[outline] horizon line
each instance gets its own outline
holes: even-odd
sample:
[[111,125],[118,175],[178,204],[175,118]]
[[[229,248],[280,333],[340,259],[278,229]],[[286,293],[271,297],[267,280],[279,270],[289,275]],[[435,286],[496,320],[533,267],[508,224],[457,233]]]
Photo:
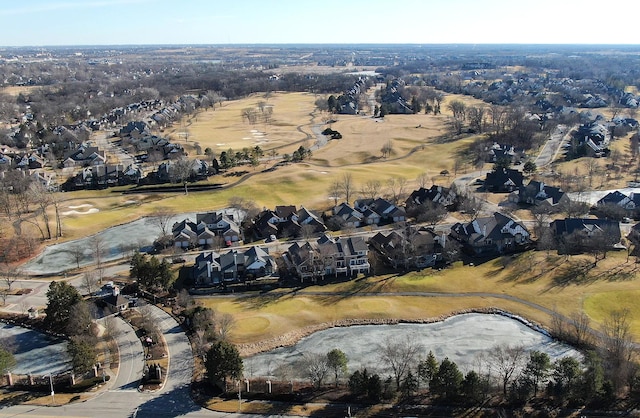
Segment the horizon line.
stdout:
[[254,43],[169,43],[117,44],[78,44],[6,45],[0,45],[0,48],[7,49],[32,48],[87,48],[110,47],[164,47],[168,46],[195,47],[262,46],[375,46],[379,47],[412,46],[416,47],[431,46],[533,46],[556,47],[568,46],[599,47],[640,47],[640,43],[529,43],[525,42],[505,43],[479,42],[445,42],[423,43],[363,43],[359,42],[347,43],[329,43],[325,42],[281,43],[258,42]]

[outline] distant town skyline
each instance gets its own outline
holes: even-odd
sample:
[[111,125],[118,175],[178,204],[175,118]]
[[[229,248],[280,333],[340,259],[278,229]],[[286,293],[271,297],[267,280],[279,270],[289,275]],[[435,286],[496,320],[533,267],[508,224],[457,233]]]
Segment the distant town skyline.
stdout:
[[380,43],[405,44],[439,44],[446,43],[486,44],[640,44],[637,20],[640,4],[637,0],[614,0],[603,3],[595,3],[576,0],[539,0],[532,2],[500,0],[405,0],[398,2],[371,0],[244,0],[228,1],[206,0],[74,0],[3,0],[0,10],[0,46],[9,46],[184,44],[289,44],[293,43],[328,44]]

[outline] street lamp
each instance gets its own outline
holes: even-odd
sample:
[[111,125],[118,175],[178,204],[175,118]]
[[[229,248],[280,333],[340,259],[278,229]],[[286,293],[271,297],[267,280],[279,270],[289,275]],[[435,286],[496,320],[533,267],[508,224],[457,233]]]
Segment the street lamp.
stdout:
[[239,400],[238,409],[238,413],[242,412],[241,411],[241,402],[242,404],[241,391],[242,389],[241,380],[237,380],[236,383],[236,385],[238,389],[238,402]]
[[50,384],[52,400],[52,404],[55,405],[55,396],[53,384],[52,375],[51,373],[49,374],[50,380]]

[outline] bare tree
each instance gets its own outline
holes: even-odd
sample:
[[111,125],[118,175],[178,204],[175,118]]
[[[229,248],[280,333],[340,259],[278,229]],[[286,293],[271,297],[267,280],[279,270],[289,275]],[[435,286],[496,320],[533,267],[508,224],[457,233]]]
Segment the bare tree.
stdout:
[[477,197],[470,193],[465,194],[467,195],[461,195],[462,201],[460,205],[460,212],[464,214],[467,219],[472,220],[476,219],[483,209],[485,205],[485,202]]
[[120,333],[119,329],[117,325],[117,319],[111,316],[106,318],[105,318],[103,322],[104,330],[104,334],[103,334],[105,337],[116,338],[118,337]]
[[[106,250],[106,242],[102,236],[97,234],[91,238],[90,243],[91,247],[92,255],[96,263],[96,268],[101,271],[102,267],[103,257],[105,256]],[[102,276],[100,273],[99,281],[101,282]]]
[[174,161],[171,167],[171,176],[173,182],[182,182],[184,186],[184,194],[187,195],[188,193],[188,183],[194,171],[193,168],[193,162],[186,157],[182,157],[175,160]]
[[160,238],[164,238],[170,233],[171,221],[175,215],[167,211],[161,210],[157,210],[151,214],[150,218],[149,218],[153,225],[157,227],[160,233]]
[[394,339],[387,337],[379,347],[379,353],[380,359],[391,371],[394,377],[396,384],[396,388],[399,389],[402,381],[407,373],[413,365],[417,363],[418,356],[422,349],[422,346],[414,341],[411,337],[408,336],[403,339]]
[[458,134],[462,133],[462,129],[466,116],[466,105],[462,102],[458,100],[452,100],[446,107],[452,112],[453,116],[453,126],[456,133]]
[[228,204],[229,207],[235,209],[236,211],[237,222],[242,223],[246,219],[252,219],[256,217],[259,213],[259,209],[253,200],[238,196],[234,196],[229,199]]
[[235,327],[235,320],[231,314],[226,313],[222,314],[216,314],[215,317],[216,329],[220,338],[221,339],[226,340],[229,336],[231,332]]
[[83,274],[82,279],[81,285],[88,295],[92,295],[97,286],[98,282],[98,278],[97,278],[95,273],[93,272],[87,272]]
[[374,199],[379,197],[381,188],[382,186],[380,180],[368,180],[365,184],[360,191],[360,194],[365,198],[370,199]]
[[510,346],[501,344],[494,347],[489,354],[489,358],[491,363],[490,367],[498,376],[501,381],[503,389],[503,395],[506,396],[508,386],[515,372],[523,367],[523,362],[526,360],[525,351],[523,346]]
[[629,315],[630,311],[627,308],[610,312],[603,322],[602,329],[603,337],[601,346],[604,352],[605,366],[608,375],[617,390],[621,390],[629,378],[629,374],[633,367],[631,367],[635,352],[635,346],[631,334]]
[[43,239],[51,239],[52,236],[51,231],[48,209],[51,204],[51,195],[41,183],[35,182],[29,186],[29,193],[31,201],[37,205],[44,224],[44,230],[46,233],[45,235],[43,231]]
[[404,199],[406,192],[407,180],[402,177],[393,177],[387,180],[387,188],[388,192],[391,202],[397,205]]
[[470,127],[477,133],[483,133],[484,129],[485,107],[481,106],[470,106],[466,112],[469,120]]
[[177,295],[176,299],[176,303],[180,306],[186,309],[187,309],[192,305],[194,304],[194,300],[193,298],[186,289],[182,289]]
[[593,179],[596,174],[600,171],[600,166],[597,161],[593,158],[586,158],[584,162],[584,166],[587,172],[589,189],[590,188],[591,188],[593,183]]
[[581,346],[587,344],[589,344],[591,335],[590,330],[590,318],[586,313],[582,312],[576,312],[570,316],[576,346]]
[[348,173],[344,173],[340,182],[340,188],[343,195],[347,204],[349,204],[354,188],[353,179],[352,174],[347,172]]
[[427,173],[425,172],[423,172],[419,174],[416,180],[419,187],[422,188],[426,188],[426,186],[429,180],[429,177]]
[[20,272],[19,269],[15,268],[10,268],[8,269],[3,271],[2,274],[2,281],[6,286],[9,292],[11,292],[13,284],[18,280],[20,276]]
[[85,255],[85,246],[79,243],[75,243],[71,245],[70,245],[68,250],[67,252],[76,264],[76,268],[79,269],[80,265],[80,262],[84,259]]
[[303,365],[307,375],[314,386],[317,388],[321,387],[324,380],[327,376],[330,370],[329,364],[326,355],[315,353],[305,353],[303,361]]
[[328,191],[329,195],[329,196],[334,202],[334,206],[337,206],[339,200],[342,195],[342,186],[340,181],[334,181],[330,186]]

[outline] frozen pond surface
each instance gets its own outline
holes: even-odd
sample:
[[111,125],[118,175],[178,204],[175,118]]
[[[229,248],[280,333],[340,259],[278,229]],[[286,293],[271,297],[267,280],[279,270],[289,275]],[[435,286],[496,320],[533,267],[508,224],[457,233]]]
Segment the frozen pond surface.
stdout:
[[422,359],[432,350],[439,363],[446,357],[455,362],[463,372],[476,368],[478,355],[482,353],[487,354],[497,345],[523,346],[528,350],[535,350],[546,352],[553,359],[569,356],[582,357],[578,351],[567,345],[560,343],[514,319],[494,314],[464,314],[449,318],[441,322],[425,324],[370,325],[334,328],[317,332],[301,340],[294,346],[281,348],[247,358],[244,362],[246,375],[254,377],[280,376],[279,368],[303,359],[305,353],[314,353],[325,354],[336,347],[347,355],[349,373],[364,367],[371,371],[384,373],[379,356],[379,349],[386,339],[393,341],[402,341],[407,337],[422,345]]
[[[159,228],[152,217],[145,217],[138,220],[109,228],[96,234],[104,243],[104,252],[103,261],[109,261],[121,258],[132,248],[137,249],[150,245],[160,234]],[[29,274],[55,274],[76,267],[75,258],[71,255],[70,250],[79,244],[84,250],[84,259],[80,262],[80,266],[87,265],[94,262],[93,258],[92,243],[94,236],[89,237],[58,244],[51,245],[45,248],[43,252],[23,266],[22,270]],[[174,222],[178,222],[187,218],[194,222],[196,213],[183,213],[173,217],[169,223],[169,230]]]
[[52,338],[47,335],[25,328],[4,323],[0,323],[0,339],[10,338],[14,349],[14,356],[17,363],[12,372],[18,374],[26,374],[43,375],[51,373],[58,373],[71,369],[71,363],[66,350],[67,343],[63,340],[57,340]]

